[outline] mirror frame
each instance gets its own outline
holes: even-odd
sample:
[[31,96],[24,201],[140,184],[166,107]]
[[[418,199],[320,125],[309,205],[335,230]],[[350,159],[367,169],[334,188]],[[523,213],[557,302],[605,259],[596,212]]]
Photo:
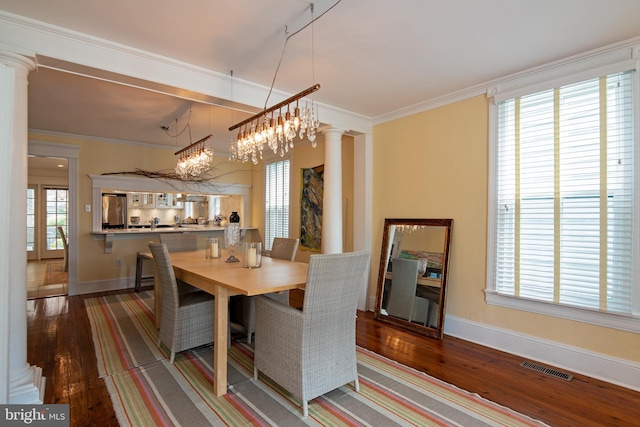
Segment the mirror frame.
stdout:
[[[431,337],[442,339],[444,332],[444,321],[447,283],[449,267],[449,256],[451,240],[452,219],[416,219],[394,218],[385,218],[384,225],[377,288],[374,312],[375,319],[400,326]],[[391,225],[409,225],[445,227],[445,234],[443,252],[442,275],[441,289],[439,301],[438,323],[436,328],[432,328],[420,325],[406,320],[382,314],[381,312],[385,278],[388,262],[387,255],[390,242],[390,231]]]

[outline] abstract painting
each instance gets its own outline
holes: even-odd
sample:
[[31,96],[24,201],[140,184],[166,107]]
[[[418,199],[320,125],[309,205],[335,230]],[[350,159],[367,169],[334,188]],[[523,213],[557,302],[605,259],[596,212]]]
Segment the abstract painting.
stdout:
[[320,253],[321,247],[322,219],[323,191],[324,164],[313,168],[302,168],[301,205],[301,218],[300,245],[301,249]]

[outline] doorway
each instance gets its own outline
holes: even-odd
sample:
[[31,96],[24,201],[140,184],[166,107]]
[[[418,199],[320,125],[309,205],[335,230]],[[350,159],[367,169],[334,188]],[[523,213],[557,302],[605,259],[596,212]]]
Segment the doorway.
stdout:
[[28,171],[29,181],[27,189],[27,298],[34,298],[58,295],[66,295],[68,291],[68,273],[65,262],[68,258],[63,237],[68,235],[69,225],[69,210],[68,159],[30,156],[28,161],[29,165]]

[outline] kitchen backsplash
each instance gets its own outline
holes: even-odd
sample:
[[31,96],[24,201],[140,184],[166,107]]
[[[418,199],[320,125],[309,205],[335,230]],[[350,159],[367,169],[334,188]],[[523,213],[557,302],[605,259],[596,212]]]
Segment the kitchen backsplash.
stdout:
[[[128,214],[127,223],[131,225],[130,216],[140,216],[140,225],[149,225],[149,220],[155,217],[159,218],[161,224],[173,224],[175,215],[179,214],[183,223],[186,219],[187,215],[184,208],[179,209],[169,208],[140,208],[128,207]],[[242,215],[243,213],[241,208],[243,199],[239,196],[219,197],[220,213],[228,220],[230,214],[235,211]],[[213,214],[209,219],[203,212],[199,212],[204,218],[213,220]]]
[[149,220],[155,217],[159,218],[161,224],[173,224],[175,215],[178,214],[183,220],[183,209],[168,209],[164,208],[160,209],[154,208],[128,208],[128,224],[131,225],[130,216],[140,216],[140,225],[149,225]]

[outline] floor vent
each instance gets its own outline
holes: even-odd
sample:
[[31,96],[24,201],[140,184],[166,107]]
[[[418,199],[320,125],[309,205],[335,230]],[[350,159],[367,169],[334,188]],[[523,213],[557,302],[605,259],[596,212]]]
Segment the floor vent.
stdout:
[[527,361],[523,361],[520,365],[526,368],[548,375],[561,379],[568,381],[572,381],[573,375],[554,369],[548,368],[539,364]]

